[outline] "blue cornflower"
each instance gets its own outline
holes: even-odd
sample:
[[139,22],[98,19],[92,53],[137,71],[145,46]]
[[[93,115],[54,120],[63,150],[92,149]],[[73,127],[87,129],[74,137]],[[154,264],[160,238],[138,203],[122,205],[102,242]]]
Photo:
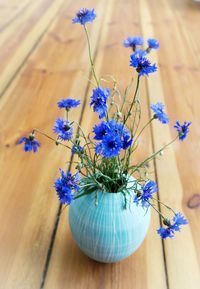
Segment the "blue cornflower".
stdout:
[[191,124],[191,122],[187,122],[185,121],[182,126],[179,122],[180,121],[176,121],[176,123],[174,127],[174,129],[175,127],[179,135],[179,139],[182,141],[184,141],[186,139],[187,135],[189,132],[189,127]]
[[123,45],[123,46],[127,48],[130,47],[134,50],[132,51],[135,51],[136,47],[137,46],[143,45],[144,41],[142,37],[136,36],[134,37],[128,37],[128,38],[124,40]]
[[132,140],[129,132],[122,124],[115,121],[115,120],[111,120],[108,122],[109,128],[110,126],[110,131],[117,133],[121,138],[122,142],[122,147],[124,150],[131,146],[132,144]]
[[152,73],[156,71],[157,69],[156,64],[151,65],[151,64],[147,58],[146,57],[146,52],[141,50],[137,50],[131,55],[130,66],[131,66],[135,67],[137,72],[139,73],[139,76],[147,75],[147,77],[149,73]]
[[93,131],[95,134],[94,139],[97,140],[102,140],[106,135],[107,134],[111,131],[110,127],[108,123],[109,122],[102,121],[104,122],[102,122],[99,124],[94,126]]
[[103,138],[103,139],[101,143],[97,144],[95,148],[96,153],[103,155],[106,158],[110,158],[119,155],[120,151],[121,150],[123,145],[119,135],[115,133],[111,133],[107,135]]
[[91,97],[91,101],[90,106],[93,106],[93,110],[99,114],[99,117],[100,119],[106,116],[107,110],[107,105],[106,103],[107,99],[110,95],[110,90],[106,88],[105,89],[100,87],[94,89]]
[[113,132],[117,133],[117,134],[121,135],[126,132],[128,132],[124,129],[123,131],[123,125],[119,123],[118,123],[113,119],[107,122],[104,121],[97,125],[93,128],[93,133],[94,131],[95,135],[94,139],[98,140],[102,140],[108,133]]
[[149,201],[152,197],[153,193],[156,193],[158,190],[157,184],[154,181],[150,180],[146,182],[142,189],[142,192],[139,191],[134,198],[133,202],[137,205],[141,204],[143,206],[141,207],[148,208],[150,206]]
[[56,134],[58,134],[59,138],[63,140],[70,140],[72,138],[73,134],[73,128],[71,126],[70,122],[61,118],[57,118],[57,121],[56,119],[54,127],[53,129]]
[[40,143],[36,140],[33,134],[30,134],[28,138],[26,137],[22,137],[18,142],[18,144],[20,144],[24,143],[24,148],[23,148],[25,152],[32,151],[35,153],[35,151],[36,153],[39,146],[40,148]]
[[76,107],[80,104],[80,100],[70,99],[63,99],[58,102],[58,107],[60,108],[64,108],[69,111],[71,108],[75,108]]
[[[115,136],[116,136],[115,140],[116,146],[118,150],[117,155],[118,155],[120,150],[122,149],[126,149],[131,146],[132,142],[132,140],[130,134],[126,128],[120,123],[117,122],[113,119],[107,122],[104,121],[97,125],[93,128],[93,132],[95,133],[94,139],[97,140],[101,140],[102,142],[97,144],[95,149],[97,153],[102,154],[103,151],[108,143],[112,146],[112,144],[110,144],[109,140]],[[107,153],[103,153],[104,157]],[[104,143],[104,139],[106,139],[105,141]]]
[[78,155],[82,153],[83,151],[83,147],[78,144],[74,144],[72,147],[72,153],[74,154],[78,154]]
[[94,10],[95,9],[90,10],[86,8],[83,8],[79,10],[76,15],[72,20],[73,23],[81,23],[79,24],[84,25],[88,22],[92,22],[96,17],[96,14]]
[[54,186],[57,192],[58,196],[59,199],[62,204],[70,204],[74,198],[73,191],[77,191],[79,189],[79,185],[78,184],[80,180],[78,173],[77,173],[74,175],[73,175],[69,172],[66,173],[66,175],[62,169],[60,169],[60,173],[61,177],[55,181]]
[[123,131],[123,126],[122,124],[117,122],[115,119],[112,119],[107,122],[107,123],[110,129],[110,131],[117,133],[121,135],[122,135]]
[[169,122],[169,118],[167,114],[163,111],[164,107],[164,105],[163,104],[158,102],[159,103],[153,104],[150,106],[152,110],[154,113],[154,118],[158,118],[160,122],[164,123],[162,124],[167,124]]
[[129,133],[128,132],[124,132],[126,133],[123,133],[122,138],[123,144],[123,148],[124,150],[131,146],[132,145],[132,141],[133,141],[131,138]]
[[168,237],[171,238],[173,238],[176,231],[180,231],[180,226],[183,225],[188,224],[188,222],[185,218],[181,213],[176,213],[173,218],[173,223],[171,224],[170,220],[166,219],[164,219],[163,223],[168,227],[162,227],[157,230],[158,234],[164,239]]
[[159,42],[155,39],[151,38],[147,40],[148,44],[148,48],[153,49],[158,49],[160,46]]

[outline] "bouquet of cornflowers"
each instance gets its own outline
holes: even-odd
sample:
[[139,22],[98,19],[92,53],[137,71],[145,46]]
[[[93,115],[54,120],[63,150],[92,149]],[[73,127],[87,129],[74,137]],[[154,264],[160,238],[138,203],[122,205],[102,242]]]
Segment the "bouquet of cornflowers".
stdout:
[[[164,105],[160,102],[150,105],[153,116],[139,132],[139,125],[141,117],[140,99],[138,93],[141,78],[147,76],[152,73],[156,72],[157,68],[156,64],[151,64],[148,58],[149,53],[159,48],[159,42],[155,39],[147,39],[147,49],[140,48],[144,45],[144,39],[141,37],[128,37],[123,43],[124,47],[132,50],[130,57],[130,65],[136,73],[136,77],[131,79],[131,83],[127,87],[122,97],[117,87],[116,82],[113,78],[113,89],[102,87],[101,82],[103,80],[97,77],[92,57],[89,36],[86,23],[93,21],[96,17],[95,9],[81,9],[72,20],[72,22],[81,24],[85,32],[88,46],[92,76],[95,83],[95,87],[92,93],[90,105],[95,113],[99,116],[100,122],[93,127],[93,135],[86,135],[78,123],[70,120],[70,112],[80,105],[80,100],[74,99],[63,99],[58,102],[58,107],[65,112],[65,117],[56,119],[53,130],[57,137],[56,139],[35,128],[28,137],[24,137],[19,140],[19,144],[23,143],[25,152],[31,151],[36,152],[40,145],[35,137],[35,133],[39,133],[54,141],[56,145],[62,145],[72,152],[73,155],[77,155],[78,159],[75,163],[77,171],[74,175],[69,171],[66,172],[60,169],[60,178],[56,180],[54,186],[61,204],[68,205],[84,195],[96,192],[96,200],[95,205],[98,205],[98,191],[109,193],[121,193],[124,197],[124,208],[126,208],[126,196],[130,193],[130,189],[134,191],[134,197],[132,201],[137,205],[147,209],[151,206],[159,213],[162,219],[163,226],[157,230],[158,234],[163,238],[173,238],[176,231],[179,231],[181,225],[187,224],[187,221],[181,213],[176,213],[173,209],[159,201],[159,199],[154,196],[158,189],[157,185],[154,181],[149,179],[147,171],[149,162],[161,155],[164,150],[177,139],[184,141],[187,136],[191,122],[184,122],[182,125],[178,120],[174,126],[177,132],[177,134],[175,138],[159,150],[146,158],[141,163],[132,164],[132,155],[135,154],[138,147],[138,140],[144,130],[154,121],[158,121],[164,125],[169,123],[169,118],[164,109]],[[156,201],[167,208],[173,215],[172,219],[164,216],[159,210],[155,204]],[[127,103],[127,97],[130,92],[136,78],[135,91],[131,100],[131,103]],[[78,128],[77,132],[75,136],[73,131],[75,124]],[[127,184],[131,182],[131,187],[127,188]]]

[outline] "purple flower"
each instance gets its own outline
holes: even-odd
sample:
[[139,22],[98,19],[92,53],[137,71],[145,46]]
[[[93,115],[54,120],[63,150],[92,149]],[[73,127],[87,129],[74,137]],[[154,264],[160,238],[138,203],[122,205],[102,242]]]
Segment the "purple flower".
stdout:
[[132,66],[137,69],[135,70],[138,72],[139,76],[144,76],[144,75],[148,76],[150,72],[151,73],[155,72],[157,69],[156,64],[151,65],[151,64],[147,58],[146,57],[146,52],[141,50],[137,50],[129,57],[131,57],[130,64],[130,66]]
[[115,133],[110,133],[104,137],[101,143],[97,144],[95,148],[96,153],[103,155],[105,158],[109,158],[120,155],[119,154],[121,149],[122,149],[123,145],[119,135]]
[[57,118],[57,121],[56,119],[54,127],[53,129],[56,134],[58,134],[59,138],[65,141],[66,140],[70,140],[72,138],[73,134],[73,128],[71,126],[70,122],[61,118]]
[[167,114],[163,111],[164,107],[164,105],[163,104],[158,102],[159,103],[153,104],[152,103],[151,108],[154,113],[154,118],[160,119],[158,120],[164,124],[167,124],[169,122],[169,118]]
[[100,143],[96,144],[96,145],[95,149],[96,153],[101,154],[106,157],[110,157],[114,156],[119,155],[121,149],[126,149],[132,145],[132,140],[129,132],[122,124],[117,122],[113,119],[107,122],[103,121],[99,124],[97,125],[93,128],[93,132],[95,133],[94,139],[97,140],[101,141]]
[[148,208],[150,206],[149,201],[153,196],[153,193],[156,193],[158,190],[157,184],[154,181],[150,180],[146,182],[142,189],[142,192],[139,191],[134,198],[133,202],[137,205],[141,204],[143,206],[141,207]]
[[123,45],[126,48],[131,47],[133,50],[134,52],[136,48],[136,46],[140,46],[143,45],[144,41],[142,37],[136,36],[134,37],[128,37],[128,38],[124,40]]
[[122,137],[123,145],[124,146],[122,146],[124,150],[125,150],[132,145],[132,141],[133,141],[131,138],[129,133],[127,132],[125,132]]
[[159,42],[155,39],[152,38],[148,39],[147,43],[148,41],[148,48],[153,49],[158,49],[160,46]]
[[83,8],[79,10],[76,15],[72,20],[73,23],[81,23],[79,24],[84,25],[88,22],[92,22],[96,17],[96,14],[94,10],[95,9],[90,10],[86,8]]
[[72,153],[74,154],[78,154],[78,155],[82,153],[83,151],[83,147],[78,144],[74,144],[72,148]]
[[77,191],[79,188],[79,184],[78,186],[80,179],[78,173],[77,173],[74,175],[73,175],[69,172],[66,173],[66,175],[62,169],[60,169],[60,173],[61,177],[56,180],[54,184],[55,190],[56,188],[57,194],[59,199],[62,204],[70,204],[74,198],[73,191]]
[[63,99],[58,102],[58,107],[60,108],[64,108],[69,111],[71,108],[74,108],[78,106],[79,104],[80,106],[80,100],[70,99]]
[[162,227],[157,230],[158,234],[164,239],[168,238],[166,237],[173,238],[176,231],[180,231],[180,226],[183,225],[188,224],[188,222],[181,213],[176,213],[173,218],[173,223],[171,224],[170,220],[166,219],[165,218],[163,222],[165,226],[166,224],[166,227]]
[[18,142],[18,144],[20,144],[24,143],[24,148],[23,148],[25,152],[32,151],[35,153],[40,146],[40,144],[35,138],[33,134],[30,134],[28,138],[26,137],[22,137]]
[[185,121],[182,126],[179,122],[180,121],[176,121],[176,123],[174,127],[177,130],[179,137],[180,140],[183,141],[185,140],[189,132],[189,127],[191,124],[191,122],[187,122]]
[[91,97],[91,101],[90,106],[93,106],[93,110],[99,114],[99,117],[100,119],[106,116],[107,110],[107,103],[106,105],[107,100],[110,95],[110,90],[106,88],[103,88],[99,87],[95,89],[94,89]]
[[102,140],[106,135],[107,134],[112,131],[111,130],[111,129],[108,123],[104,121],[99,124],[94,126],[93,131],[95,134],[94,139],[97,140]]

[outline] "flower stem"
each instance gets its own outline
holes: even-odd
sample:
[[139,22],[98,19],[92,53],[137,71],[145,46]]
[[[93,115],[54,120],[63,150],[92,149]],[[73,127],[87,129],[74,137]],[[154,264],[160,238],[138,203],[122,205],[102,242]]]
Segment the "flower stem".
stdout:
[[154,120],[154,117],[152,117],[145,125],[141,130],[137,136],[134,142],[135,143],[136,143],[138,139],[147,126]]
[[164,215],[157,209],[156,208],[156,207],[152,205],[149,201],[147,201],[152,208],[164,219],[165,219]]
[[149,161],[153,159],[165,149],[174,142],[176,141],[179,136],[177,134],[177,137],[163,147],[159,150],[153,154],[149,157],[144,160],[143,162],[136,166],[133,166],[128,168],[131,169],[134,167],[136,168],[131,172],[131,174],[138,170],[139,168],[144,166]]
[[156,201],[165,207],[170,210],[175,214],[177,213],[173,210],[173,209],[162,202],[158,199],[152,197],[152,199]]
[[127,95],[129,92],[133,83],[134,78],[132,76],[130,84],[129,83],[128,88],[127,86],[124,93],[123,102],[124,103],[122,103],[120,111],[122,112],[125,104],[126,102]]
[[96,75],[94,67],[93,59],[92,58],[91,49],[89,37],[87,29],[85,25],[83,25],[86,35],[88,46],[89,57],[91,66],[92,73],[97,85],[97,87],[99,86],[99,82]]
[[138,90],[140,81],[140,78],[138,74],[136,88],[133,99],[128,112],[126,118],[125,116],[124,123],[122,124],[126,125],[125,124],[128,119],[130,115],[134,104],[135,104],[135,100],[137,95]]
[[36,128],[34,128],[33,131],[33,133],[36,132],[44,136],[53,141],[54,141],[54,142],[66,147],[67,148],[71,150],[72,149],[68,146],[60,142],[56,139],[53,138],[47,134],[43,132]]

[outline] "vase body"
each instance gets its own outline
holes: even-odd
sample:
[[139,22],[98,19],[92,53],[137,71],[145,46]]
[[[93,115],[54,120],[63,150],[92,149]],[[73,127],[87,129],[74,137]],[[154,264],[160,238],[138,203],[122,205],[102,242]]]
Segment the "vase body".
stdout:
[[146,236],[150,221],[150,210],[143,209],[141,206],[137,206],[133,201],[133,192],[130,191],[130,194],[127,200],[126,208],[124,208],[125,200],[122,193],[112,193],[98,192],[98,205],[95,205],[96,192],[86,195],[72,202],[69,209],[69,222],[72,234],[75,241],[79,247],[86,255],[95,260],[100,262],[107,263],[117,262],[131,255],[140,245]]

